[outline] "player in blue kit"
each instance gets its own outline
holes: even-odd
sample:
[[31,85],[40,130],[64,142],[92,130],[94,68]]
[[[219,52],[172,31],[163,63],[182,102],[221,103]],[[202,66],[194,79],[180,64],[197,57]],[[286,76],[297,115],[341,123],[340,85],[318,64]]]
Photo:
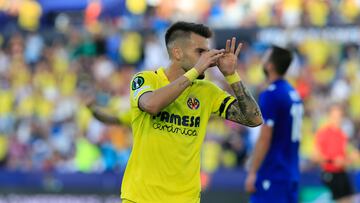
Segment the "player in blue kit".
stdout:
[[261,94],[259,100],[259,105],[264,119],[264,123],[261,127],[259,138],[256,143],[245,185],[247,192],[251,192],[251,203],[267,203],[271,202],[282,203],[294,203],[298,201],[299,163],[299,158],[298,154],[303,110],[302,102],[297,92],[284,78],[284,76],[292,60],[292,55],[290,51],[273,45],[266,53],[264,57],[264,71],[269,82],[269,86]]

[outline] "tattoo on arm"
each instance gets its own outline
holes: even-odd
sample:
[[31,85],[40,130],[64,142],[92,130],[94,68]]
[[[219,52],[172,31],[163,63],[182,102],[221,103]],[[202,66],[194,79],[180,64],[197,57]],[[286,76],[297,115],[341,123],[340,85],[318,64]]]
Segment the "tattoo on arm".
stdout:
[[180,83],[179,84],[180,89],[181,88],[185,88],[189,86],[191,83],[190,81],[186,79],[187,80],[185,80]]
[[257,126],[262,124],[262,116],[258,105],[253,97],[241,81],[231,85],[237,99],[237,101],[233,102],[228,108],[226,114],[226,119],[248,126],[253,127]]

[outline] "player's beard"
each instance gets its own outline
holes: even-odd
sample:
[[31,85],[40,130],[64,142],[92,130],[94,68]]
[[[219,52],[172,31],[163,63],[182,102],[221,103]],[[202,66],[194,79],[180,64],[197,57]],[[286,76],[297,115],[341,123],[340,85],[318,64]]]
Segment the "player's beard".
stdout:
[[269,76],[269,74],[268,69],[267,71],[265,67],[264,66],[263,71],[267,79]]

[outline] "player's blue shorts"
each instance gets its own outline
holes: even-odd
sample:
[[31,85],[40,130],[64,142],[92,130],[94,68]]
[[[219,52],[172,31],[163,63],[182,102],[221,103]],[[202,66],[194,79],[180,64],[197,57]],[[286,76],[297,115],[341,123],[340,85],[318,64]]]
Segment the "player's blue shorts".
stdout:
[[268,203],[272,202],[277,203],[297,203],[298,201],[298,182],[292,181],[278,181],[262,180],[258,180],[260,181],[256,181],[255,188],[256,186],[256,192],[250,196],[250,203]]

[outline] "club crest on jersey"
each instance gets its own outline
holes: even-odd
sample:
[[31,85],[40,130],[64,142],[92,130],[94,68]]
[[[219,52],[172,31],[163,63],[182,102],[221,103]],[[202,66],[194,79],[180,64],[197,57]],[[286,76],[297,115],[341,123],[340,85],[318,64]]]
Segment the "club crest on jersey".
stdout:
[[135,90],[141,87],[144,83],[144,78],[140,76],[138,76],[134,78],[132,82],[132,90]]
[[187,104],[190,109],[194,110],[198,109],[198,108],[200,105],[200,103],[198,99],[193,97],[192,97],[187,100]]

